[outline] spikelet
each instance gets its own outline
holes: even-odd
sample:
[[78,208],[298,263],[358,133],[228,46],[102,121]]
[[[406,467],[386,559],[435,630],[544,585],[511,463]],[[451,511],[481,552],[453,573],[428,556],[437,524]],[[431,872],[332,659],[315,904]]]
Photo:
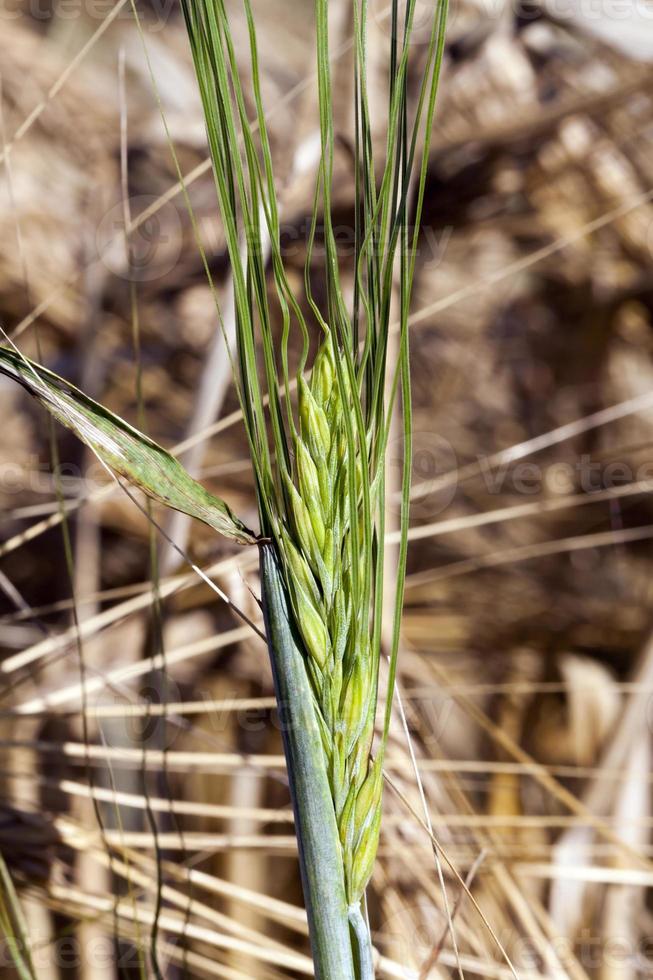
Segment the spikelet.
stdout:
[[[295,466],[292,478],[286,474],[285,487],[291,517],[280,532],[278,543],[283,557],[288,590],[296,624],[308,658],[318,712],[323,723],[326,763],[343,853],[348,902],[358,902],[370,876],[378,844],[382,789],[381,768],[371,761],[378,663],[374,664],[369,628],[369,611],[356,608],[351,586],[352,548],[350,497],[351,463],[344,414],[354,412],[347,380],[340,389],[338,377],[347,379],[345,358],[335,352],[330,337],[320,347],[308,382],[300,378],[298,393],[299,428],[294,435]],[[362,462],[358,457],[353,461],[358,511],[361,497]],[[336,371],[336,356],[341,356],[340,371]]]

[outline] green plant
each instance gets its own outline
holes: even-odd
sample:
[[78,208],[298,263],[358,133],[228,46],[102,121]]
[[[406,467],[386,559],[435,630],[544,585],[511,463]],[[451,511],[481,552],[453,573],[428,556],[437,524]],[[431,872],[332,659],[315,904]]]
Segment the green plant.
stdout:
[[[182,0],[205,115],[218,199],[232,271],[237,313],[237,350],[234,373],[252,459],[261,530],[256,536],[160,447],[53,374],[14,351],[0,349],[0,370],[18,380],[62,422],[77,433],[107,466],[165,504],[197,518],[242,544],[259,543],[266,630],[283,728],[316,976],[322,980],[368,980],[373,974],[370,938],[360,907],[377,849],[381,816],[382,772],[395,678],[406,559],[411,460],[411,427],[408,316],[437,87],[443,50],[446,0],[434,5],[430,36],[424,47],[415,97],[409,104],[410,55],[415,2],[391,2],[390,65],[387,143],[383,161],[374,160],[367,89],[367,2],[353,1],[356,207],[355,211],[355,289],[351,308],[344,298],[331,202],[334,140],[327,0],[315,0],[321,151],[305,281],[310,318],[290,286],[284,263],[273,166],[262,101],[254,17],[249,0],[244,0],[250,43],[251,82],[256,108],[255,122],[250,122],[224,0]],[[385,458],[394,409],[403,415],[404,454],[401,530],[388,685],[378,744],[373,745],[379,696],[385,529]],[[320,215],[323,221],[325,302],[314,299],[308,273]],[[269,296],[264,241],[269,239],[271,275],[282,326],[277,338]],[[389,363],[388,346],[397,296],[399,341],[397,363]],[[300,352],[291,371],[291,337],[298,336]]]
[[13,883],[12,877],[3,857],[0,854],[0,934],[18,976],[22,980],[35,980],[36,972],[32,962],[29,935],[20,902]]
[[[372,869],[379,836],[383,760],[396,666],[406,553],[411,427],[407,320],[425,183],[427,155],[443,46],[446,2],[435,4],[414,105],[409,106],[408,94],[415,2],[391,3],[389,98],[386,153],[380,164],[373,156],[367,82],[367,2],[353,2],[355,139],[355,293],[351,310],[344,298],[331,205],[334,137],[327,0],[315,1],[317,74],[321,147],[305,281],[310,310],[321,337],[308,379],[305,375],[311,349],[309,324],[288,282],[283,260],[273,168],[261,95],[254,16],[249,2],[244,0],[250,39],[251,82],[256,106],[255,126],[250,124],[224,2],[182,0],[203,103],[221,213],[226,231],[238,312],[238,368],[241,402],[255,467],[262,534],[271,541],[279,561],[263,563],[264,599],[276,589],[275,576],[282,575],[289,615],[302,649],[322,745],[321,755],[306,747],[314,771],[326,770],[337,830],[329,861],[341,870],[343,880],[313,925],[313,948],[319,975],[345,977],[342,965],[329,964],[328,939],[319,937],[321,923],[342,917],[342,890],[358,937],[363,937],[359,904]],[[379,681],[383,587],[385,457],[392,414],[399,389],[404,420],[404,461],[402,529],[385,719],[375,757],[372,750]],[[309,269],[319,216],[323,224],[326,300],[320,305],[312,296]],[[262,255],[263,233],[270,238],[273,281],[283,324],[277,355]],[[289,339],[294,329],[303,343],[296,372],[298,396],[297,412],[290,398]],[[399,283],[399,363],[387,364],[396,277]],[[257,339],[263,349],[264,384],[256,367]],[[368,943],[362,943],[365,973],[370,973]],[[297,812],[298,834],[310,838]],[[244,260],[240,245],[241,234],[248,246]],[[272,661],[282,652],[271,643]],[[306,853],[304,866],[318,859]],[[323,847],[318,862],[325,868]]]

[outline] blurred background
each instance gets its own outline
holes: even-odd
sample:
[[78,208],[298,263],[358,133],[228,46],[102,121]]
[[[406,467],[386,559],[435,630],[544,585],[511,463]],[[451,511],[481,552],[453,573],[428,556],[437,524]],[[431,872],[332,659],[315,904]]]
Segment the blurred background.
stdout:
[[[415,422],[411,542],[399,679],[402,698],[390,747],[381,851],[367,899],[380,977],[585,978],[628,980],[653,976],[651,741],[653,718],[653,456],[653,4],[645,0],[454,0],[432,147],[411,321]],[[157,976],[149,950],[156,944],[160,976],[270,979],[311,975],[287,784],[265,646],[191,567],[193,561],[247,615],[258,619],[256,556],[221,542],[210,530],[154,509],[163,536],[68,433],[54,429],[25,393],[3,380],[0,384],[0,672],[0,853],[19,891],[39,979]],[[256,521],[247,446],[202,254],[215,282],[229,335],[231,285],[184,23],[175,0],[5,0],[0,15],[0,324],[16,344],[167,446],[251,524]],[[312,5],[307,0],[255,0],[264,87],[291,281],[301,299],[317,148]],[[336,215],[345,281],[352,280],[351,3],[332,0],[333,71],[337,94]],[[383,151],[389,27],[387,4],[374,1],[369,12],[376,149]],[[419,0],[412,70],[418,75],[433,3]],[[239,57],[248,68],[246,25],[239,0],[230,1]],[[0,949],[1,976],[15,977],[6,935]],[[319,290],[320,247],[311,270]]]

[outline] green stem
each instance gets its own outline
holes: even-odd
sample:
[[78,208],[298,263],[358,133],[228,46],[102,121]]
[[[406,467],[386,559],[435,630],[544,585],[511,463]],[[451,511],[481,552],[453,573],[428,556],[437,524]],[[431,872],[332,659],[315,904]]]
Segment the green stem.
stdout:
[[358,964],[358,972],[359,980],[374,980],[374,968],[372,946],[370,931],[361,911],[360,901],[349,906],[348,913],[349,922],[357,942]]
[[356,978],[354,967],[344,880],[342,853],[311,688],[301,652],[292,629],[284,583],[274,547],[268,543],[260,545],[260,560],[263,606],[269,650],[282,731],[299,851],[299,858],[316,980],[368,980],[367,976]]

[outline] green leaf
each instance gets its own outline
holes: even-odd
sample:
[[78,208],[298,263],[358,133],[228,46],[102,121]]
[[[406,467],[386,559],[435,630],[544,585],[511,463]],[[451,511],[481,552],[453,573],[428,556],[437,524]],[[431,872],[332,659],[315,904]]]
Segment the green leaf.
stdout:
[[242,544],[254,544],[257,538],[232,512],[225,502],[210,493],[190,475],[174,457],[152,440],[63,379],[17,352],[0,347],[0,372],[15,380],[42,403],[57,420],[71,430],[88,445],[104,464],[157,501],[203,522],[222,534]]

